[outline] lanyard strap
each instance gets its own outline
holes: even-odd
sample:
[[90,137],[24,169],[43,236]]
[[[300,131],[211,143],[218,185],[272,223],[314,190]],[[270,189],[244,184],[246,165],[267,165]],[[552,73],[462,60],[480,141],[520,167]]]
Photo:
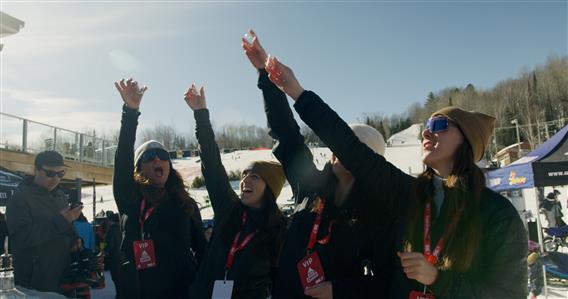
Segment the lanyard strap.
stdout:
[[436,264],[441,253],[449,236],[455,229],[463,211],[463,208],[459,210],[457,214],[455,214],[449,227],[438,241],[433,253],[431,251],[431,221],[432,209],[431,200],[429,199],[426,204],[424,212],[424,254],[428,262],[432,264]]
[[141,237],[143,241],[144,237],[144,223],[150,216],[153,212],[154,211],[154,207],[149,208],[144,215],[144,211],[146,206],[146,200],[144,197],[141,202],[140,209],[139,221],[141,233]]
[[317,236],[321,224],[323,212],[325,205],[325,200],[319,198],[318,205],[316,208],[316,217],[313,224],[312,229],[310,233],[309,244],[308,242],[307,249],[308,253],[312,251],[314,246],[316,242],[322,245],[329,243],[331,234],[332,227],[334,222],[331,220],[328,228],[328,232],[326,236],[319,240],[317,240]]
[[233,241],[230,249],[228,255],[225,266],[226,274],[232,266],[234,261],[235,254],[239,251],[243,249],[249,244],[251,240],[257,233],[258,229],[246,236],[240,244],[238,244],[238,241],[247,219],[246,210],[242,214],[242,220],[241,229],[236,235]]

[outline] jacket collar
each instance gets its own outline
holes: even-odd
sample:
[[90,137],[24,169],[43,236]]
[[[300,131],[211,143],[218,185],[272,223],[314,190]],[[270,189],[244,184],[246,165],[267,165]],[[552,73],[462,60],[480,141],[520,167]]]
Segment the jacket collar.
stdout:
[[24,188],[29,192],[40,195],[53,195],[57,194],[60,190],[60,186],[59,185],[51,191],[49,191],[45,188],[41,186],[40,186],[34,182],[34,178],[33,176],[29,176],[24,179],[20,184],[20,186]]

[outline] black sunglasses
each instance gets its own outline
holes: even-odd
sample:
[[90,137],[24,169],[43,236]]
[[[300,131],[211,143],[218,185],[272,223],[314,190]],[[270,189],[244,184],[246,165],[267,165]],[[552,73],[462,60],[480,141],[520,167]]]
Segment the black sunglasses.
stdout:
[[150,162],[154,160],[157,156],[160,160],[165,161],[169,161],[170,157],[169,158],[169,153],[163,150],[159,149],[154,149],[156,150],[149,150],[143,153],[140,159],[141,162],[144,163]]
[[43,167],[39,169],[42,170],[45,172],[46,176],[52,178],[56,176],[60,178],[63,178],[65,174],[65,170],[59,171],[53,171],[45,169]]

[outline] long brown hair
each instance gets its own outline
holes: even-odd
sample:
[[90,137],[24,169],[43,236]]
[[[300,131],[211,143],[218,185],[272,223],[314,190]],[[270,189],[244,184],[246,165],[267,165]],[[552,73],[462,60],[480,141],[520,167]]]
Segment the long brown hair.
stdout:
[[[265,242],[272,243],[273,256],[279,255],[283,235],[285,228],[285,217],[277,205],[276,200],[273,194],[267,186],[262,196],[261,213],[263,217],[261,221],[258,234],[255,238],[259,244]],[[241,215],[246,207],[241,202],[233,206],[235,207],[229,212],[229,214],[214,230],[221,234],[221,238],[226,245],[230,247],[230,245],[241,226]]]
[[[485,178],[482,172],[474,162],[473,153],[471,146],[465,137],[463,143],[459,146],[454,155],[454,163],[452,171],[444,184],[444,200],[448,208],[451,219],[463,209],[458,223],[454,231],[448,233],[450,234],[443,253],[443,257],[437,266],[446,269],[451,268],[463,273],[469,269],[478,251],[478,245],[481,233],[479,204],[481,199],[481,193],[485,186]],[[422,213],[425,201],[433,198],[433,182],[434,170],[428,167],[423,173],[419,175],[413,187],[412,194],[409,204],[409,222],[406,229],[407,251],[422,250],[414,245],[422,236],[417,228],[423,221]]]
[[173,167],[171,161],[169,161],[170,167],[170,171],[164,189],[160,189],[152,187],[150,180],[142,174],[140,167],[140,162],[136,165],[134,173],[134,180],[136,183],[136,188],[135,192],[142,195],[150,201],[153,205],[157,206],[166,201],[172,199],[176,201],[185,212],[188,215],[192,215],[197,211],[198,207],[196,201],[190,195],[187,190],[187,188],[180,174]]

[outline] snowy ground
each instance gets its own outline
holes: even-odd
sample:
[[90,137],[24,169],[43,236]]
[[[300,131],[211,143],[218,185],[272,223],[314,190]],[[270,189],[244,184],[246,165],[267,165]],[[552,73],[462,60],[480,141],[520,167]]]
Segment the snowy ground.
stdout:
[[[270,150],[250,150],[245,151],[238,151],[231,153],[221,154],[222,163],[227,171],[240,171],[251,162],[257,160],[265,160],[276,161]],[[190,185],[194,178],[201,175],[201,166],[199,157],[191,157],[187,158],[173,160],[173,166],[183,177],[187,185]],[[116,212],[117,209],[112,192],[112,186],[96,187],[96,212],[112,210]],[[213,215],[212,209],[207,207],[206,201],[207,197],[207,191],[203,188],[189,190],[191,196],[195,198],[202,208],[201,213],[203,219],[211,219]],[[85,207],[83,211],[90,221],[93,217],[93,190],[89,188],[82,190],[82,201]],[[314,160],[320,168],[331,158],[331,152],[325,148],[316,148],[312,150],[314,156]],[[282,192],[277,201],[279,205],[285,205],[292,202],[292,194],[290,186],[286,183]],[[238,181],[231,182],[234,189],[238,194]]]

